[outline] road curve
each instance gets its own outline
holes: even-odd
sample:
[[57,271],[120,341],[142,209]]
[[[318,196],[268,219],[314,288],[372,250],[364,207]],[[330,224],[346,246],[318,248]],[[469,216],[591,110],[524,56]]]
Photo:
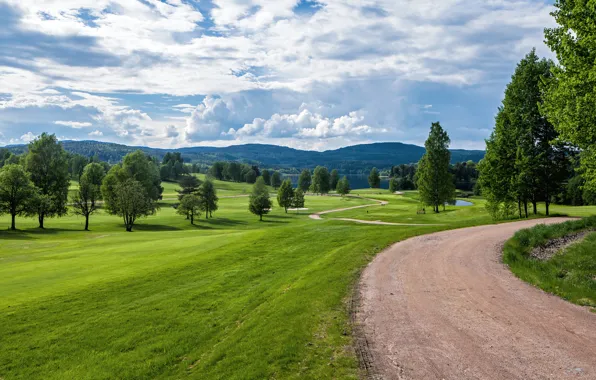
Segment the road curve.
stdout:
[[596,379],[596,314],[544,292],[517,279],[500,260],[502,244],[518,230],[539,224],[563,222],[563,217],[460,229],[421,236],[400,242],[379,254],[365,270],[360,280],[359,301],[355,316],[358,348],[373,379],[565,379],[569,378]]

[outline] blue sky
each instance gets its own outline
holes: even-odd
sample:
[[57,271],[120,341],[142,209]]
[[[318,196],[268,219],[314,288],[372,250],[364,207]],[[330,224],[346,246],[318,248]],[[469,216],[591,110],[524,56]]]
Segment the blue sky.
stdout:
[[305,149],[322,150],[375,141],[396,141],[423,144],[432,121],[440,121],[450,134],[453,148],[483,149],[506,85],[517,62],[535,46],[541,56],[553,57],[543,43],[543,29],[552,25],[552,1],[526,0],[319,0],[45,0],[0,0],[0,141],[0,145],[26,143],[44,131],[55,133],[60,139],[95,140],[168,148],[197,145],[223,146],[246,143],[271,143]]

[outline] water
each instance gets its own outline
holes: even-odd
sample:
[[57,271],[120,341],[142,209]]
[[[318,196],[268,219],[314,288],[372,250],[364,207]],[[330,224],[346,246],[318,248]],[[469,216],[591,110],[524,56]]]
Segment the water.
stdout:
[[[370,188],[368,181],[368,175],[351,175],[346,175],[347,178],[350,184],[350,189],[366,189]],[[381,181],[380,188],[389,190],[389,178],[385,177],[381,177]],[[284,178],[290,178],[295,188],[297,186],[299,175],[284,175]],[[344,175],[340,174],[340,180]]]
[[456,200],[455,203],[451,203],[451,205],[460,206],[472,206],[473,204],[472,202],[460,200]]

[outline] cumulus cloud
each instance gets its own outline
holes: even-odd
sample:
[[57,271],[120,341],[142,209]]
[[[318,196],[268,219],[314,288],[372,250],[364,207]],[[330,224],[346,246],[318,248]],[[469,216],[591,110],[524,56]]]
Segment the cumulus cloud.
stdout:
[[66,121],[55,121],[54,124],[59,125],[67,126],[75,129],[79,129],[89,127],[93,126],[92,125],[92,123],[86,122]]
[[171,125],[169,125],[168,127],[167,125],[165,132],[165,136],[168,138],[177,138],[180,134],[175,126]]
[[184,131],[185,140],[189,142],[198,141],[225,139],[231,121],[233,117],[233,111],[229,108],[227,103],[222,99],[210,96],[207,96],[192,112],[186,123],[186,127]]
[[103,133],[101,131],[97,130],[90,132],[88,135],[92,137],[99,137],[103,136]]

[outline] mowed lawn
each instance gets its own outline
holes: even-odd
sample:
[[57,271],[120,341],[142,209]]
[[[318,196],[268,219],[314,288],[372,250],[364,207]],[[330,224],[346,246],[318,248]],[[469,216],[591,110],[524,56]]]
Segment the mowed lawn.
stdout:
[[[141,220],[133,233],[126,233],[119,218],[100,213],[91,217],[90,233],[82,231],[84,219],[76,216],[47,220],[47,230],[39,231],[33,219],[17,218],[18,232],[0,230],[0,379],[95,379],[134,378],[261,379],[265,378],[294,379],[357,378],[359,374],[357,359],[353,350],[347,305],[360,271],[375,254],[393,242],[416,235],[490,221],[481,204],[436,215],[417,215],[408,197],[365,195],[390,200],[390,205],[370,207],[368,215],[387,213],[373,218],[389,221],[414,219],[444,224],[440,226],[405,227],[364,225],[330,220],[310,220],[307,215],[312,212],[368,204],[368,200],[325,196],[307,196],[307,211],[286,213],[276,206],[263,223],[248,212],[248,197],[224,198],[250,192],[248,185],[215,182],[221,193],[220,208],[209,221],[201,218],[194,227],[171,207],[176,195],[174,184],[165,184],[164,200],[157,215]],[[8,227],[9,217],[1,216],[0,227]],[[406,207],[398,218],[390,211]],[[366,209],[358,209],[358,217],[366,214]]]

